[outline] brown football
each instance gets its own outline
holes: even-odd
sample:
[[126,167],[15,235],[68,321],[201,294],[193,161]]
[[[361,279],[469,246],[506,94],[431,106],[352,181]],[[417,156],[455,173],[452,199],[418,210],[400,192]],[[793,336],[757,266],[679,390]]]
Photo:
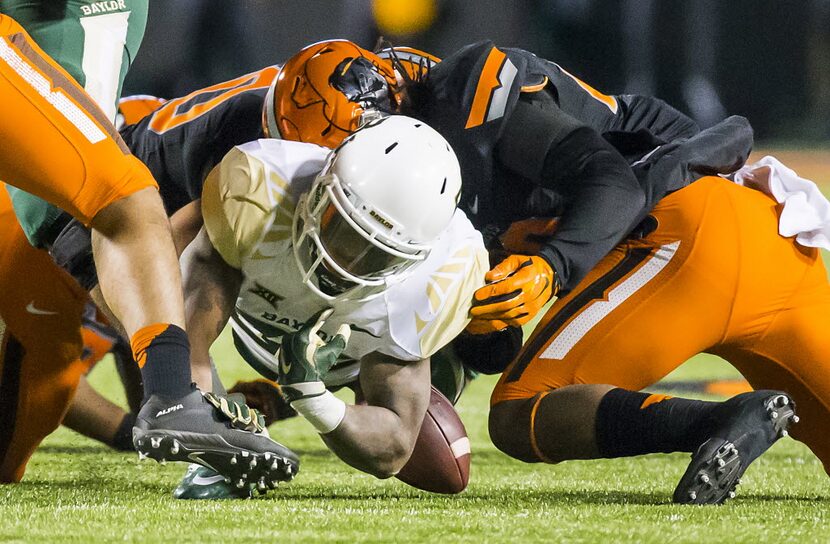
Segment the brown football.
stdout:
[[432,386],[430,402],[412,454],[408,462],[397,475],[398,479],[416,488],[437,493],[454,494],[463,491],[468,484],[470,469],[470,443],[464,426],[450,401],[434,387]]

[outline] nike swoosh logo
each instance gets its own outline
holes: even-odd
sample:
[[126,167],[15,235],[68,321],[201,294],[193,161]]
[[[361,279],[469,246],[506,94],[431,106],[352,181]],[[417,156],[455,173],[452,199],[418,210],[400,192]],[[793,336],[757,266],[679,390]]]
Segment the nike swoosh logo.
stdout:
[[207,477],[202,477],[201,475],[197,475],[193,478],[192,482],[194,485],[203,486],[211,485],[220,482],[224,482],[224,477],[218,474],[213,476]]
[[33,301],[26,306],[26,311],[31,314],[36,315],[56,315],[59,313],[53,311],[41,310],[35,307]]

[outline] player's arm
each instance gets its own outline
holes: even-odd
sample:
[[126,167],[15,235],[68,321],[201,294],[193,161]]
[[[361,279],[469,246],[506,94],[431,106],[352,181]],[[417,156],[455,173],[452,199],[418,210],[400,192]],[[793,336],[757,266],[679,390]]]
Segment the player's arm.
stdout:
[[676,140],[691,138],[701,130],[696,122],[686,115],[662,100],[655,97],[638,95],[616,95],[615,98],[620,105],[620,111],[613,126],[609,130],[629,133],[644,130],[663,142],[671,142]]
[[[647,211],[644,191],[625,159],[597,132],[555,107],[540,109],[530,101],[523,98],[506,124],[505,131],[496,148],[499,161],[510,170],[519,171],[534,183],[553,190],[564,198],[565,203],[555,235],[542,247],[538,254],[553,267],[563,291],[571,289],[639,222]],[[530,164],[515,148],[534,145],[536,159]]]
[[393,477],[406,463],[412,452],[429,402],[430,390],[430,367],[428,359],[415,362],[404,362],[376,352],[367,356],[361,361],[360,384],[367,405],[348,405],[342,422],[332,432],[320,435],[331,450],[349,465],[380,478]]
[[326,389],[322,379],[346,347],[351,332],[347,324],[341,325],[337,333],[324,341],[318,333],[331,309],[311,318],[296,332],[283,336],[279,355],[279,381],[283,393],[296,411],[305,417],[318,431],[330,449],[349,465],[380,478],[392,477],[404,466],[412,452],[428,405],[430,393],[430,368],[428,359],[406,362],[378,353],[369,354],[361,360],[360,385],[367,405],[347,405]]
[[204,225],[182,256],[182,266],[186,316],[191,345],[191,360],[194,377],[204,390],[211,390],[212,381],[209,348],[219,335],[230,316],[242,283],[241,260],[249,254],[271,209],[257,199],[251,188],[258,182],[252,178],[248,155],[234,147],[208,175],[205,181],[201,202]]
[[203,224],[201,212],[201,200],[197,199],[176,211],[170,218],[174,241],[179,257],[183,254],[184,250],[198,234]]
[[242,280],[241,271],[227,264],[213,246],[206,230],[202,228],[184,252],[181,259],[186,320],[191,347],[191,366],[194,379],[203,391],[212,391],[212,375],[209,351],[210,347],[220,334],[229,319],[239,292]]
[[496,147],[497,158],[503,166],[542,187],[550,189],[563,198],[564,204],[557,230],[535,255],[512,255],[493,268],[485,278],[489,284],[476,292],[469,331],[478,334],[504,329],[507,325],[520,326],[528,322],[556,292],[571,290],[648,212],[645,192],[625,159],[598,133],[556,107],[540,108],[528,100],[521,99],[518,103]]

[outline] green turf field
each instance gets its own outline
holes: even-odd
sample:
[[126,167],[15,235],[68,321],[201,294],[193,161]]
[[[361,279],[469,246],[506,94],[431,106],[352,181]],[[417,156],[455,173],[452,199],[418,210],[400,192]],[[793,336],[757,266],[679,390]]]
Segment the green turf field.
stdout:
[[[687,507],[671,505],[670,498],[675,484],[685,468],[688,456],[681,454],[606,461],[572,462],[556,466],[527,465],[504,456],[489,443],[485,427],[488,398],[494,379],[477,379],[460,400],[459,411],[470,435],[473,449],[471,484],[461,496],[437,496],[415,490],[395,480],[378,481],[337,461],[305,421],[295,420],[272,427],[273,436],[301,453],[303,465],[297,480],[266,496],[250,501],[186,502],[173,500],[171,492],[184,470],[184,465],[161,466],[149,461],[138,463],[136,455],[118,454],[62,428],[46,440],[34,457],[22,484],[0,487],[0,541],[79,542],[105,541],[234,542],[482,542],[712,542],[795,543],[830,542],[830,482],[816,458],[804,447],[790,439],[782,440],[747,471],[737,499],[719,507]],[[670,376],[669,380],[732,378],[737,373],[714,357],[699,356]],[[254,374],[240,362],[226,336],[214,350],[226,383]],[[92,373],[93,384],[123,402],[112,365],[104,363]]]
[[[297,480],[264,497],[249,501],[197,502],[175,501],[170,494],[185,466],[137,461],[136,455],[112,453],[103,446],[63,429],[48,438],[34,457],[22,484],[0,488],[0,541],[83,542],[97,541],[236,542],[553,542],[825,542],[830,540],[830,481],[813,455],[790,439],[783,440],[747,471],[737,499],[721,507],[686,507],[669,504],[671,493],[689,458],[685,455],[655,456],[622,460],[565,463],[558,466],[527,465],[504,456],[489,443],[486,432],[487,401],[493,379],[477,379],[461,399],[459,410],[473,442],[471,484],[463,494],[453,497],[437,496],[415,490],[396,480],[380,481],[349,468],[333,457],[306,422],[298,420],[272,426],[275,437],[301,453],[303,465]],[[672,380],[704,376],[732,376],[732,370],[714,359],[698,358],[671,376]],[[217,350],[218,359],[225,361],[222,376],[230,381],[248,373],[226,340]],[[119,392],[111,365],[104,363],[92,373],[94,385]]]

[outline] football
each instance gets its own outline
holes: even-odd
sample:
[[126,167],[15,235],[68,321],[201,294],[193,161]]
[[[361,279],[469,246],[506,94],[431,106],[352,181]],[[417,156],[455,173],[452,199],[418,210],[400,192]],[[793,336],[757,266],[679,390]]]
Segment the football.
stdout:
[[408,462],[397,475],[398,479],[416,488],[436,493],[455,494],[465,490],[469,480],[471,451],[465,427],[450,401],[434,387],[432,387],[430,402],[412,454]]

